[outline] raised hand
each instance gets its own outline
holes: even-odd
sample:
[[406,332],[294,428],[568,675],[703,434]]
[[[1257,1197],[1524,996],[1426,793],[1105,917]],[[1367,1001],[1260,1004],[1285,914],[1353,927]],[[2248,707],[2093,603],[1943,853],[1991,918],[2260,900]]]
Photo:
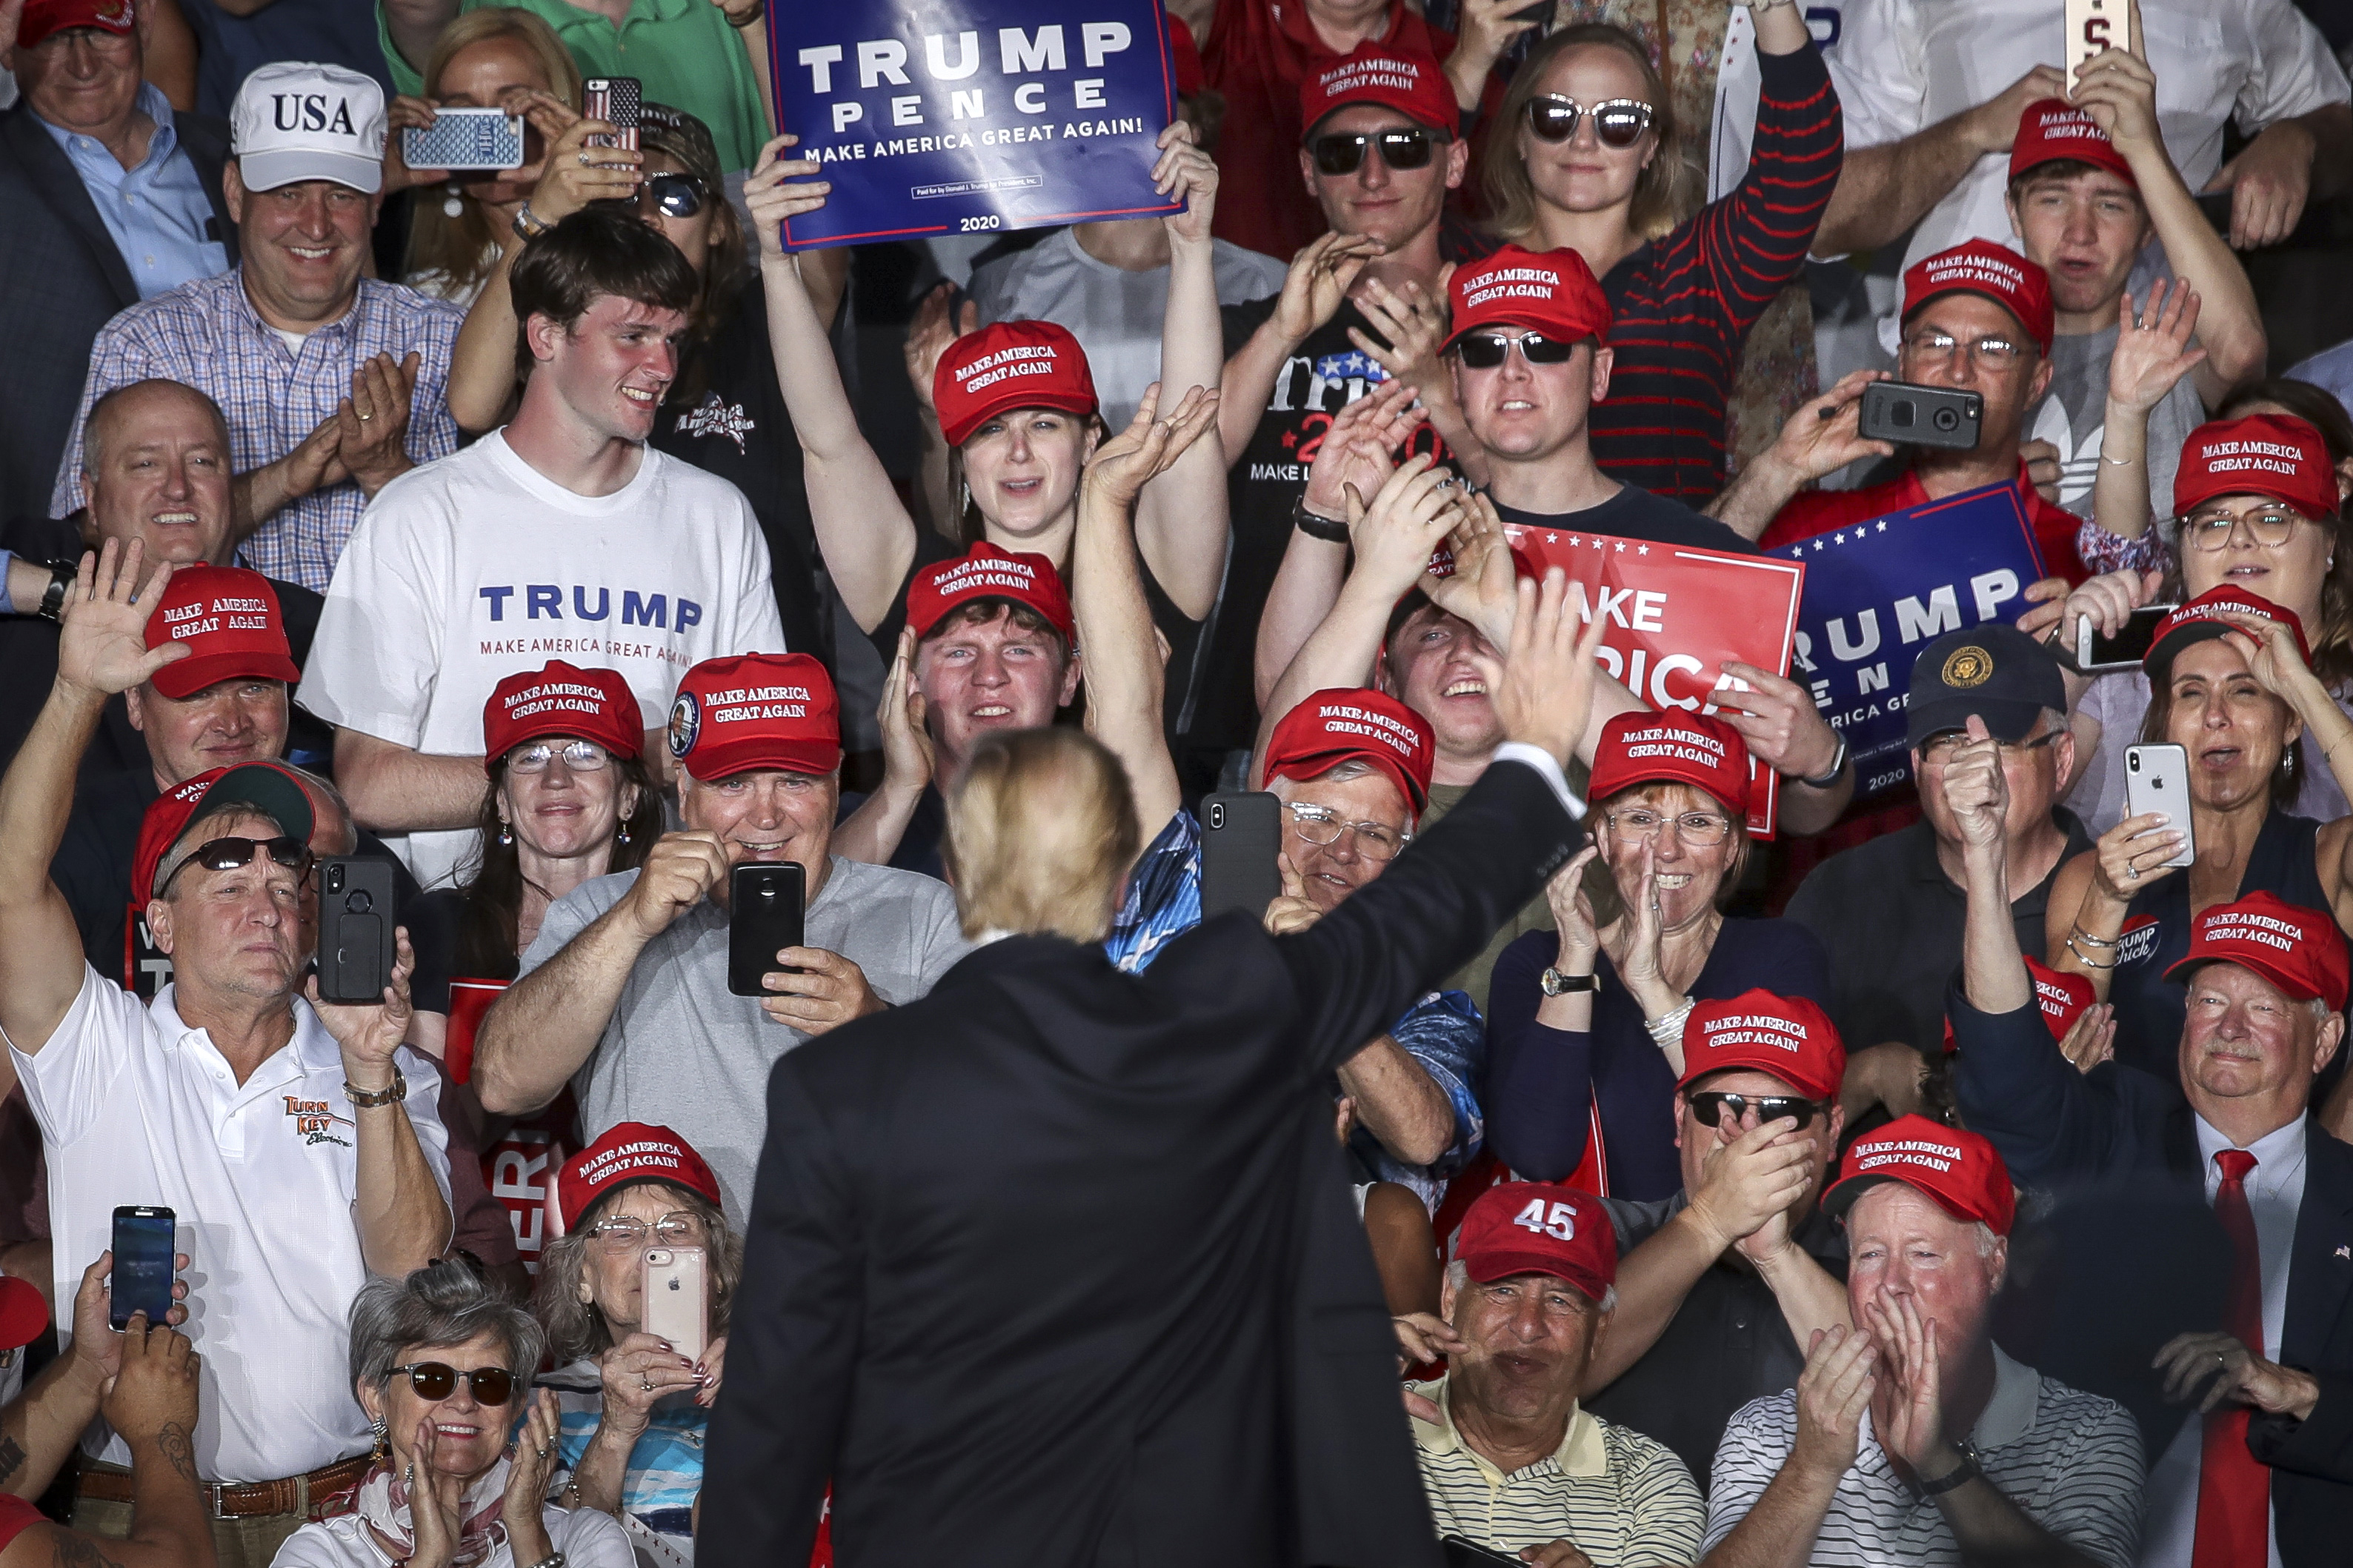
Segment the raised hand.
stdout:
[[560,1423],[556,1396],[543,1388],[528,1396],[528,1414],[515,1437],[501,1512],[513,1549],[513,1561],[519,1563],[538,1563],[553,1554],[543,1516],[549,1481],[556,1466]]
[[954,285],[944,280],[933,289],[921,302],[902,350],[909,382],[919,407],[925,413],[936,416],[934,395],[935,374],[941,357],[961,337],[978,330],[977,304],[967,298],[959,310],[951,310]]
[[1525,579],[1516,584],[1518,601],[1502,681],[1491,695],[1504,739],[1541,746],[1565,766],[1587,731],[1600,670],[1595,657],[1606,629],[1606,618],[1597,615],[1579,631],[1577,611],[1561,568],[1548,568],[1541,584]]
[[1439,356],[1447,334],[1449,316],[1444,300],[1433,297],[1418,280],[1407,279],[1401,290],[1393,289],[1377,276],[1367,276],[1355,296],[1357,308],[1387,343],[1386,347],[1357,327],[1346,329],[1352,344],[1379,363],[1395,383],[1408,385],[1426,399],[1452,396],[1451,378]]
[[2001,846],[2005,841],[2009,793],[2000,749],[1979,715],[1972,714],[1968,717],[1966,737],[1949,747],[1941,760],[1944,795],[1966,846],[1982,848]]
[[638,150],[608,146],[589,147],[586,139],[596,134],[614,135],[616,127],[605,121],[583,118],[571,122],[548,146],[540,178],[526,201],[533,217],[551,225],[598,200],[634,198],[641,178],[643,153]]
[[146,628],[154,605],[174,568],[161,562],[142,589],[138,587],[143,546],[135,538],[126,545],[109,538],[97,554],[84,552],[72,585],[58,609],[63,626],[58,647],[58,679],[72,686],[106,695],[120,693],[145,682],[165,666],[188,655],[186,645],[170,640],[151,650],[146,644]]
[[1366,236],[1344,236],[1334,230],[1309,243],[1294,255],[1271,321],[1272,331],[1286,341],[1296,344],[1332,319],[1367,260],[1386,251],[1381,241]]
[[1301,875],[1286,851],[1279,852],[1278,864],[1282,891],[1268,906],[1262,917],[1262,924],[1269,934],[1284,935],[1304,931],[1320,920],[1322,910],[1308,899]]
[[1819,778],[1827,773],[1839,755],[1839,740],[1804,687],[1761,668],[1738,661],[1725,661],[1720,671],[1735,684],[1720,683],[1708,699],[1721,710],[1722,717],[1739,732],[1752,757],[1778,773],[1796,778]]
[[2202,301],[2186,280],[2158,281],[2144,307],[2137,310],[2128,291],[2119,301],[2119,334],[2111,358],[2107,399],[2120,407],[2144,413],[2154,408],[2183,376],[2207,359],[2206,350],[2190,346]]
[[1883,1447],[1919,1474],[1934,1479],[1949,1471],[1959,1459],[1946,1443],[1942,1428],[1936,1321],[1922,1317],[1912,1296],[1894,1294],[1883,1286],[1864,1308],[1872,1336],[1879,1346],[1891,1397],[1874,1407],[1874,1430]]
[[305,981],[305,994],[330,1034],[341,1047],[347,1079],[365,1091],[387,1087],[393,1080],[395,1054],[406,1037],[412,1015],[410,982],[416,958],[405,926],[396,930],[396,960],[389,982],[378,1001],[356,1005],[322,1002],[316,973]]
[[1207,244],[1210,239],[1219,169],[1207,151],[1196,145],[1192,125],[1179,118],[1162,130],[1156,143],[1161,151],[1151,172],[1156,195],[1182,199],[1185,209],[1162,219],[1172,239],[1184,244]]
[[462,1534],[461,1506],[464,1479],[438,1468],[438,1435],[428,1415],[419,1418],[405,1478],[412,1521],[414,1551],[405,1568],[450,1568]]
[[925,704],[913,671],[919,644],[912,626],[904,626],[886,680],[877,715],[883,747],[886,781],[915,790],[932,780],[935,767],[934,751],[925,722]]
[[2178,869],[2164,863],[2179,851],[2185,840],[2182,829],[2170,826],[2165,813],[2153,813],[2124,818],[2097,840],[2094,880],[2098,892],[2116,904],[2128,904],[2139,890]]
[[406,162],[403,131],[409,128],[430,129],[437,117],[435,107],[423,98],[404,94],[395,97],[386,109],[387,135],[383,158],[383,194],[387,196],[399,191],[449,179],[451,172],[445,169],[410,169]]
[[666,834],[657,840],[627,898],[628,918],[640,939],[649,941],[694,907],[728,875],[727,853],[717,835],[707,831],[691,830]]
[[2298,647],[2295,636],[2284,620],[2232,613],[2221,617],[2234,628],[2226,637],[2246,658],[2251,671],[2265,689],[2285,700],[2302,714],[2309,705],[2300,700],[2313,689],[2320,689],[2322,700],[2333,702],[2311,671]]
[[1367,505],[1352,486],[1348,492],[1346,512],[1356,554],[1355,571],[1395,597],[1400,596],[1419,581],[1433,552],[1453,530],[1461,511],[1454,474],[1427,456],[1416,456],[1392,473]]
[[1810,483],[1863,458],[1894,456],[1893,444],[1860,437],[1860,403],[1865,388],[1874,381],[1894,379],[1890,373],[1862,369],[1848,374],[1825,393],[1799,406],[1785,423],[1777,439],[1762,458],[1782,470],[1794,487]]
[[[744,185],[745,205],[757,234],[762,261],[791,261],[791,256],[783,249],[781,226],[786,220],[823,208],[830,190],[830,182],[818,176],[821,166],[816,158],[788,159],[784,154],[787,149],[798,146],[799,137],[784,132],[765,144]],[[928,380],[923,391],[928,400]]]
[[1825,1479],[1841,1476],[1854,1462],[1858,1452],[1861,1420],[1875,1392],[1877,1351],[1870,1333],[1840,1325],[1812,1333],[1805,1367],[1797,1385],[1797,1431],[1788,1464],[1810,1475]]
[[1192,386],[1165,418],[1159,416],[1161,382],[1149,384],[1128,427],[1101,445],[1086,466],[1082,483],[1123,509],[1133,504],[1146,484],[1172,467],[1215,422],[1219,394],[1215,390]]
[[1345,517],[1346,491],[1351,486],[1364,497],[1376,494],[1394,471],[1394,454],[1425,419],[1422,411],[1413,406],[1413,389],[1400,382],[1392,382],[1342,408],[1318,444],[1316,456],[1310,468],[1304,500],[1305,510],[1320,517],[1341,519]]
[[1554,918],[1559,941],[1556,966],[1566,973],[1590,973],[1599,945],[1594,914],[1583,887],[1586,869],[1600,852],[1598,845],[1589,843],[1548,880],[1546,889],[1547,906]]
[[1425,574],[1419,585],[1440,608],[1474,626],[1492,646],[1500,648],[1509,646],[1518,605],[1517,568],[1502,520],[1487,495],[1482,492],[1466,498],[1446,542],[1454,570],[1446,577]]
[[[2157,116],[2155,75],[2149,65],[2130,50],[2110,47],[2076,69],[2071,101],[2087,112],[2107,134],[2119,152],[2153,150],[2162,152],[2161,134]],[[2133,27],[2138,27],[2136,3]]]
[[1967,124],[1972,141],[1980,153],[2010,151],[2026,108],[2035,101],[2066,96],[2066,75],[2056,67],[2035,66],[1996,97],[1968,111]]

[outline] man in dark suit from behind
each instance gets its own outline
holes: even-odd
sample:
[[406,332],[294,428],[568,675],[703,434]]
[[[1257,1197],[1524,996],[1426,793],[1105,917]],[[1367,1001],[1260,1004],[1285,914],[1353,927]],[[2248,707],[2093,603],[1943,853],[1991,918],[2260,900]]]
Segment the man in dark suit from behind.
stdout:
[[26,0],[14,27],[0,6],[0,64],[15,71],[23,97],[0,122],[0,295],[9,314],[8,374],[0,380],[0,521],[45,518],[98,333],[110,318],[132,304],[227,268],[237,260],[235,226],[227,215],[221,183],[229,138],[226,121],[174,110],[160,91],[142,79],[144,40],[154,13],[132,0]]
[[1560,767],[1586,727],[1599,621],[1582,645],[1556,574],[1541,596],[1525,583],[1497,706],[1508,740],[1472,793],[1378,879],[1299,935],[1270,936],[1253,910],[1219,913],[1166,947],[1144,974],[1120,973],[1101,948],[1139,833],[1125,777],[1107,751],[1069,730],[1018,731],[978,747],[948,803],[947,856],[966,933],[985,941],[920,1002],[861,1020],[786,1057],[775,1071],[725,1386],[710,1440],[699,1549],[715,1563],[804,1561],[830,1479],[834,1548],[843,1567],[930,1561],[966,1566],[1435,1568],[1440,1560],[1398,1398],[1396,1342],[1333,1134],[1328,1077],[1420,993],[1468,959],[1568,856],[1577,827]]

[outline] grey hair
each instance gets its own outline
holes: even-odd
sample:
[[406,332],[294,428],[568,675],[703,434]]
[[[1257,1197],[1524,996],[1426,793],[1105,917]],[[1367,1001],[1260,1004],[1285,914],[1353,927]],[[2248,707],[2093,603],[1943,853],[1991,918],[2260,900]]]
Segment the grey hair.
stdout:
[[[1445,1273],[1447,1283],[1459,1293],[1468,1288],[1471,1283],[1465,1264],[1458,1258],[1448,1262]],[[1614,1283],[1607,1288],[1597,1310],[1604,1314],[1614,1311],[1619,1302]]]
[[[533,1308],[559,1366],[600,1354],[614,1342],[603,1314],[593,1301],[581,1301],[579,1286],[586,1275],[591,1230],[623,1189],[607,1193],[591,1205],[567,1234],[546,1245],[541,1258]],[[734,1290],[741,1275],[744,1244],[721,1210],[698,1194],[669,1183],[651,1183],[671,1193],[684,1211],[697,1215],[708,1237],[707,1262],[712,1290],[709,1331],[713,1338],[725,1334]]]
[[346,847],[328,853],[349,854],[357,847],[356,823],[345,795],[332,781],[315,773],[290,763],[280,763],[280,767],[295,775],[307,786],[330,801],[338,809],[343,832],[338,841]]
[[403,1351],[412,1348],[454,1348],[489,1332],[503,1342],[505,1364],[519,1381],[527,1382],[539,1367],[546,1336],[532,1315],[465,1261],[441,1258],[401,1279],[374,1278],[356,1296],[350,1313],[349,1368],[354,1386],[384,1387]]

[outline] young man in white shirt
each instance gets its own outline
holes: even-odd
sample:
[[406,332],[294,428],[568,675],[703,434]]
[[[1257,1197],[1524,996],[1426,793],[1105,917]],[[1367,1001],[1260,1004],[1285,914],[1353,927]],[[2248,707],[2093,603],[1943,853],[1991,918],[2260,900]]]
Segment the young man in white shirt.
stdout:
[[391,836],[423,884],[447,883],[470,847],[483,789],[481,708],[501,678],[556,658],[617,669],[630,681],[649,733],[661,728],[681,672],[705,658],[785,647],[765,544],[750,504],[733,485],[646,446],[661,399],[675,375],[697,279],[675,246],[632,217],[594,210],[575,214],[525,247],[512,272],[525,388],[514,420],[465,450],[402,477],[370,507],[335,570],[299,700],[339,729],[335,768],[360,824]]

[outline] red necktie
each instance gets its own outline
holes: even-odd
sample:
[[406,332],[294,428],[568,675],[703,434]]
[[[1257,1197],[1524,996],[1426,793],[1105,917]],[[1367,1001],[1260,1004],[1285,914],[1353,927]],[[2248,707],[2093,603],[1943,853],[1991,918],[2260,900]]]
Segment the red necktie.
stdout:
[[[2192,1568],[2241,1568],[2263,1563],[2267,1558],[2269,1470],[2253,1458],[2245,1442],[2250,1413],[2245,1405],[2222,1405],[2204,1419]],[[2221,1176],[2213,1202],[2214,1212],[2231,1243],[2233,1259],[2226,1306],[2225,1329],[2255,1354],[2263,1354],[2261,1266],[2256,1233],[2243,1182],[2257,1162],[2252,1153],[2233,1148],[2214,1155]]]

